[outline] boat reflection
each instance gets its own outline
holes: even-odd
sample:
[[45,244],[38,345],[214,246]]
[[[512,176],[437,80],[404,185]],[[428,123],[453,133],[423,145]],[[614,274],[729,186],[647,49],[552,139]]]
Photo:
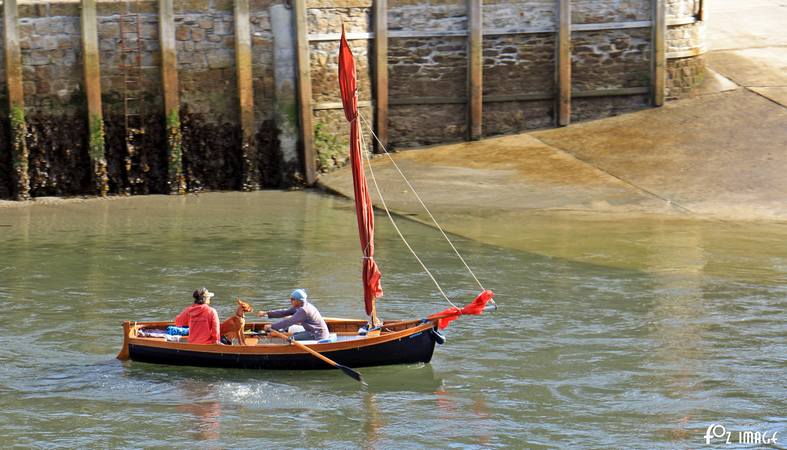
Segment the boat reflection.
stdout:
[[363,429],[365,440],[363,447],[366,449],[372,449],[379,448],[382,435],[382,430],[387,423],[384,418],[385,416],[380,413],[378,400],[376,394],[367,391],[364,393],[363,404],[365,413],[364,418]]
[[[403,391],[430,394],[442,388],[444,383],[442,377],[435,373],[433,366],[429,364],[406,365],[363,368],[363,375],[369,384],[363,395],[362,403],[364,421],[362,427],[364,441],[362,447],[366,449],[382,448],[386,435],[385,429],[389,426],[396,426],[396,423],[389,423],[388,415],[383,412],[384,405],[381,405],[381,398],[391,394],[401,393]],[[352,391],[347,390],[347,395],[352,395]],[[357,389],[353,385],[347,389]]]
[[438,389],[434,391],[436,407],[440,412],[440,417],[447,423],[464,423],[466,426],[464,430],[463,438],[472,438],[470,442],[476,445],[487,445],[491,442],[491,437],[488,433],[489,428],[486,423],[490,418],[489,410],[487,406],[486,400],[482,393],[475,393],[472,398],[472,405],[469,409],[466,404],[468,399],[465,393],[455,393],[442,384]]
[[177,406],[176,408],[178,412],[191,415],[194,421],[184,421],[187,431],[194,435],[197,440],[204,441],[214,441],[220,439],[220,426],[221,406],[220,402],[211,399],[215,392],[215,385],[203,383],[193,380],[189,380],[179,383],[179,388],[182,392],[182,398],[190,403],[184,403]]
[[406,391],[428,393],[433,392],[443,384],[443,378],[437,373],[435,373],[433,366],[429,364],[418,363],[418,364],[369,367],[361,369],[363,377],[368,383],[368,392],[377,394],[382,393]]

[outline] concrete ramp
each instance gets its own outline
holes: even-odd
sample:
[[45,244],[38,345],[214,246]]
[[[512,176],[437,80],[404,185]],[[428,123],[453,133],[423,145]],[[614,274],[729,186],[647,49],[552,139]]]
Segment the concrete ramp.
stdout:
[[[499,211],[517,211],[537,209],[552,210],[645,211],[666,209],[663,202],[562,151],[548,145],[529,135],[516,135],[469,143],[463,143],[395,153],[393,159],[432,210],[440,212],[485,215]],[[420,214],[420,205],[392,163],[385,156],[373,159],[372,171],[390,208],[405,214]],[[347,168],[320,178],[320,182],[329,189],[352,197],[352,179]],[[373,201],[379,204],[370,172],[367,168]]]
[[729,219],[787,219],[787,110],[780,105],[748,90],[737,90],[730,92],[670,103],[661,108],[556,130],[534,133],[533,137],[573,155],[584,162],[659,198],[669,201],[676,207],[692,214]]

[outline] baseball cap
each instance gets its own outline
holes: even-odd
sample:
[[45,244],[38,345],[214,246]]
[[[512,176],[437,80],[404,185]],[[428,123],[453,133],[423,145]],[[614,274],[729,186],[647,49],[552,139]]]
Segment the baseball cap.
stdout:
[[305,290],[300,288],[295,290],[291,293],[290,298],[293,299],[297,300],[304,301],[307,299],[307,294]]

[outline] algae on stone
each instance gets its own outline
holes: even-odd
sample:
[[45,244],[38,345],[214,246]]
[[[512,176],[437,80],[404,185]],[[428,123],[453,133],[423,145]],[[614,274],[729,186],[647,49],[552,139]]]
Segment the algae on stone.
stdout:
[[103,197],[107,195],[109,189],[108,182],[107,164],[105,154],[105,136],[103,119],[97,115],[93,115],[89,121],[89,144],[88,151],[91,162],[93,179],[95,184],[96,194]]
[[12,165],[15,178],[14,188],[15,192],[15,198],[18,200],[24,200],[29,199],[30,195],[28,164],[29,154],[26,142],[26,127],[25,112],[23,107],[19,105],[12,105],[10,113],[11,136],[12,140],[11,144]]
[[343,140],[339,139],[335,134],[326,130],[325,124],[317,122],[314,128],[314,142],[317,158],[317,170],[323,173],[327,172],[335,168],[343,166],[347,159],[348,147],[347,139]]
[[180,116],[179,111],[174,110],[166,117],[167,137],[167,143],[169,154],[168,160],[169,164],[167,181],[170,193],[175,194],[181,194],[185,193],[186,187],[185,179],[182,169],[182,138]]

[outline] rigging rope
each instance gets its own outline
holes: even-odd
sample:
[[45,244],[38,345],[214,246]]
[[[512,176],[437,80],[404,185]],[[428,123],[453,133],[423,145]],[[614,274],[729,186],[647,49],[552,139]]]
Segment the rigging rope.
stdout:
[[449,244],[457,256],[474,279],[483,292],[484,291],[484,287],[459,252],[435,218],[432,214],[415,189],[391,156],[383,144],[374,132],[370,124],[364,116],[358,112],[358,116],[364,121],[370,132],[377,142],[380,147],[399,173],[405,182],[429,216],[437,228]]
[[[395,230],[406,246],[421,266],[431,279],[441,294],[448,303],[455,308],[458,308],[448,297],[436,279],[416,253],[404,236],[395,222],[388,208],[376,179],[370,158],[365,156],[366,148],[363,132],[359,132],[361,144],[361,157],[366,160],[372,180],[383,207],[383,208]],[[355,120],[359,120],[357,115]]]

